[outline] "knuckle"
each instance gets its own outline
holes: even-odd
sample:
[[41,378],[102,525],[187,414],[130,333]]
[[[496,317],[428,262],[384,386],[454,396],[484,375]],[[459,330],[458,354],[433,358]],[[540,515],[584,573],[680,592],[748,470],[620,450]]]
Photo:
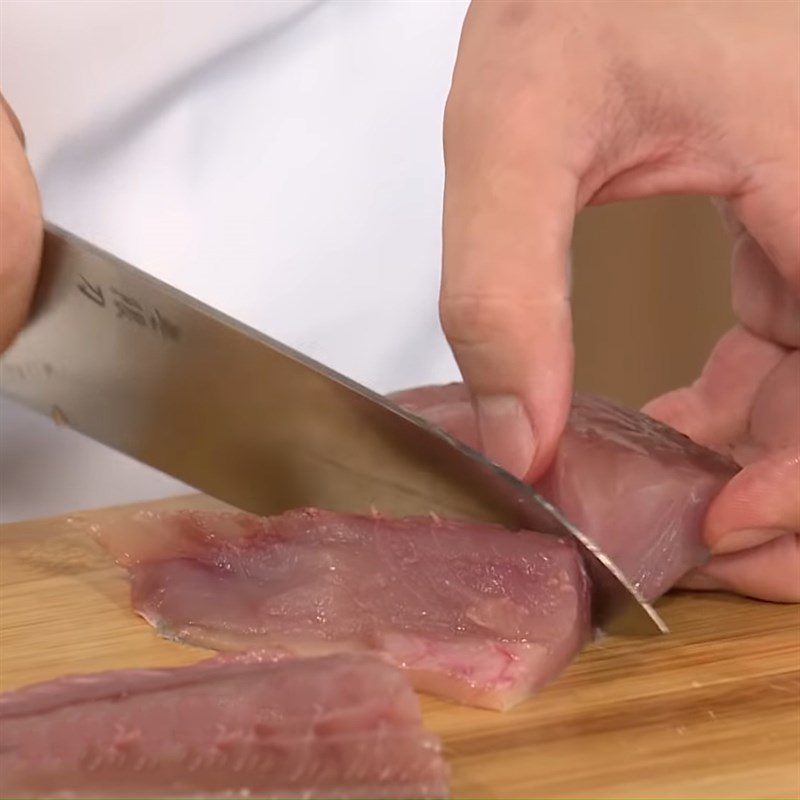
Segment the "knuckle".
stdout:
[[510,72],[505,72],[500,75],[484,78],[480,87],[476,88],[471,84],[466,88],[461,86],[460,82],[451,89],[445,104],[443,130],[446,145],[463,133],[473,138],[481,131],[489,141],[499,141],[508,145],[520,140],[527,141],[530,137],[526,135],[531,123],[540,115],[543,103],[542,90],[526,76]]
[[448,339],[453,345],[472,346],[502,338],[512,326],[512,321],[519,316],[519,304],[513,295],[501,293],[471,292],[442,295],[439,310],[441,324]]

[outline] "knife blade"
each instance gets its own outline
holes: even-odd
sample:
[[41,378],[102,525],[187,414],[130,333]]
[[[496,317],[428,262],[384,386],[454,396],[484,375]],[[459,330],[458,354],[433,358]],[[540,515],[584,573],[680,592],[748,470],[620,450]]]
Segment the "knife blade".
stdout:
[[579,543],[593,581],[593,624],[607,631],[634,634],[667,632],[663,621],[600,548],[535,491],[466,446],[375,393],[282,344],[209,307],[52,224],[45,225],[41,272],[28,324],[0,360],[1,392],[103,443],[238,508],[265,516],[304,506],[351,512],[375,508],[388,515],[437,514],[574,537]]

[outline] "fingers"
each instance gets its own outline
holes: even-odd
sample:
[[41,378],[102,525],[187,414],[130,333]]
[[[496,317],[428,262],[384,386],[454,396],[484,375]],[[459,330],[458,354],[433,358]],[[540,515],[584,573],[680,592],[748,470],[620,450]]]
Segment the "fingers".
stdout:
[[783,348],[764,340],[741,327],[735,327],[722,337],[709,357],[700,377],[692,386],[674,391],[655,399],[643,408],[646,413],[671,425],[697,442],[725,452],[732,452],[747,431],[752,407],[763,381],[785,356],[786,352]]
[[706,519],[705,534],[706,540],[713,553],[724,554],[743,550],[778,536],[782,532],[800,532],[800,451],[795,447],[790,447],[748,465],[729,482],[711,504]]
[[679,584],[685,588],[731,591],[767,600],[800,602],[800,437],[800,362],[798,353],[772,344],[740,327],[728,333],[713,352],[700,379],[691,387],[662,396],[645,409],[701,442],[731,451],[744,467],[722,490],[712,503],[705,522],[705,538],[714,555],[709,564],[685,577]]
[[[749,234],[742,239],[743,253],[735,253],[735,258],[744,262],[753,261],[757,270],[764,262],[774,267],[783,284],[794,296],[795,300],[800,296],[800,218],[800,151],[797,140],[797,108],[793,117],[780,133],[789,135],[781,159],[762,167],[750,177],[750,189],[731,200],[731,206]],[[776,151],[780,149],[776,141],[774,145]]]
[[[748,427],[748,446],[757,459],[768,453],[774,453],[791,446],[800,450],[800,351],[792,350],[771,370],[764,380],[754,400]],[[740,461],[745,465],[755,458]],[[800,485],[796,489],[800,493]]]
[[761,599],[782,602],[800,602],[800,479],[800,452],[796,446],[784,449],[747,466],[726,485],[712,503],[706,519],[705,537],[714,555],[708,564],[686,576],[678,585],[692,589],[729,591]]
[[800,347],[800,289],[793,287],[775,266],[759,243],[750,234],[738,218],[732,204],[719,198],[714,202],[734,243],[732,259],[732,301],[733,309],[744,326],[761,337],[787,347]]
[[682,579],[678,586],[689,589],[727,591],[774,602],[800,602],[800,539],[796,533],[786,533],[774,537],[761,545],[730,554],[715,556],[706,566],[689,574]]
[[745,326],[762,337],[787,347],[800,347],[800,288],[793,287],[777,270],[758,243],[747,232],[741,232],[737,237],[733,254],[732,283],[732,302],[734,311]]
[[16,119],[5,111],[6,106],[3,100],[3,108],[0,112],[0,352],[7,347],[23,324],[33,291],[38,270],[42,236],[42,220],[38,191],[25,154]]
[[[483,15],[478,33],[467,21],[445,120],[446,177],[443,240],[443,272],[440,303],[441,323],[474,401],[482,447],[490,458],[521,478],[532,478],[546,468],[568,414],[573,362],[569,297],[568,253],[576,204],[577,180],[563,154],[569,151],[562,98],[549,98],[547,87],[512,78],[529,62],[522,56],[511,66],[496,63],[508,54],[493,42],[485,50],[494,54],[494,62],[482,56],[482,43],[474,38],[486,33],[489,4],[478,4],[470,15]],[[516,40],[509,35],[507,49],[514,49]]]
[[[750,117],[751,125],[729,126],[726,138],[739,162],[740,173],[743,179],[740,189],[730,197],[731,206],[740,222],[796,297],[800,296],[800,150],[798,139],[798,123],[800,92],[800,50],[797,46],[797,31],[800,24],[800,4],[780,3],[761,9],[762,5],[739,4],[748,7],[752,16],[749,35],[751,64],[745,81],[737,81],[737,90],[727,96],[738,121]],[[760,108],[758,123],[752,113],[753,108]],[[756,32],[761,24],[767,26]]]
[[[445,204],[445,246],[440,311],[443,328],[474,400],[482,446],[489,457],[519,477],[529,477],[548,463],[565,423],[571,391],[573,356],[566,267],[573,207],[543,204],[533,210],[525,191],[512,185],[515,181],[499,173],[463,176],[456,167],[448,167],[450,177]],[[569,189],[554,176],[550,187],[546,179],[538,182],[544,194],[569,196]],[[523,207],[534,219],[521,219]]]
[[[446,183],[444,217],[444,264],[441,301],[442,323],[474,401],[482,446],[491,458],[519,476],[533,481],[547,467],[567,417],[573,358],[570,330],[568,247],[574,213],[583,205],[668,192],[701,192],[729,197],[735,214],[789,289],[800,293],[800,260],[795,95],[796,51],[791,35],[779,4],[768,15],[745,5],[721,15],[713,5],[654,3],[646,6],[585,3],[474,2],[467,17],[445,120]],[[710,397],[714,387],[701,386],[664,399],[657,408],[689,428],[694,404],[705,412],[697,431],[728,447],[746,424],[747,399],[735,388],[718,409]],[[744,31],[758,30],[757,47],[747,35],[747,81],[733,85],[725,63],[740,57]],[[793,304],[786,298],[772,338],[793,343]],[[766,98],[775,113],[753,122],[752,107]],[[770,277],[760,282],[758,291],[776,296]],[[736,373],[751,368],[728,358]],[[731,25],[728,37],[717,34],[720,25]],[[706,79],[693,81],[701,69]]]

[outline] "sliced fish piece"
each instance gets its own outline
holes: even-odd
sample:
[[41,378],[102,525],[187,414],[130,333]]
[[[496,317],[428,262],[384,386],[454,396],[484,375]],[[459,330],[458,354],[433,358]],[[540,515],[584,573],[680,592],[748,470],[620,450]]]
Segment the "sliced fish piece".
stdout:
[[183,642],[224,650],[282,648],[297,654],[373,650],[408,671],[415,687],[481,707],[505,709],[521,701],[559,674],[574,658],[590,634],[590,585],[574,542],[541,534],[427,517],[398,520],[303,509],[267,519],[246,514],[183,512],[164,514],[146,513],[98,527],[95,535],[131,576],[133,607],[165,636]]
[[448,797],[448,776],[438,739],[422,730],[419,704],[403,673],[373,657],[351,655],[306,659],[215,659],[184,668],[120,671],[67,677],[0,695],[0,794],[4,797],[166,798],[204,797],[437,798]]

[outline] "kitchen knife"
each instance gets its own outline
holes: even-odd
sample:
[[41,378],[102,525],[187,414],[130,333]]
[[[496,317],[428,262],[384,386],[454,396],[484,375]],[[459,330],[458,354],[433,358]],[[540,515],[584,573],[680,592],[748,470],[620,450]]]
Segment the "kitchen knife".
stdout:
[[49,223],[45,231],[40,277],[28,324],[0,360],[1,392],[101,442],[236,507],[264,516],[306,506],[345,511],[378,510],[389,515],[437,514],[574,537],[579,542],[594,582],[594,624],[607,631],[636,634],[666,632],[666,625],[608,557],[546,500],[475,451],[369,390],[260,333],[220,313]]

